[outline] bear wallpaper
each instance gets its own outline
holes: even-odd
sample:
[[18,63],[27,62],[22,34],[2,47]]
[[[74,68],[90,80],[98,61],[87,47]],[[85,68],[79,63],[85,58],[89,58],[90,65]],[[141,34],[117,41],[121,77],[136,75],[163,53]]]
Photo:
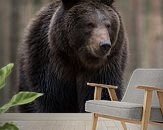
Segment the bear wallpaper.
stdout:
[[[0,99],[0,130],[40,130],[42,129],[55,130],[112,130],[116,129],[121,130],[163,130],[163,120],[163,30],[163,0],[0,0],[0,69]],[[137,89],[145,90],[138,93]],[[110,118],[108,120],[100,118]],[[135,122],[135,126],[131,125]]]
[[[93,98],[94,89],[87,87],[86,82],[93,82],[120,86],[117,92],[118,99],[121,99],[125,91],[131,73],[137,68],[163,68],[163,1],[161,0],[102,0],[83,0],[67,2],[66,0],[62,0],[63,4],[58,0],[0,0],[0,66],[2,67],[9,63],[14,63],[15,66],[11,76],[8,80],[7,85],[0,93],[0,105],[7,101],[16,93],[21,90],[26,91],[32,91],[45,93],[44,97],[39,98],[36,102],[16,108],[11,109],[10,112],[45,112],[64,113],[85,112],[84,107],[86,101]],[[105,89],[102,93],[102,99],[108,99],[109,97]]]
[[[101,1],[84,1],[82,4],[80,0],[77,3],[72,1],[72,3],[65,1],[61,2],[59,1],[53,2],[49,5],[43,8],[29,26],[25,35],[24,41],[22,43],[19,48],[18,57],[18,86],[20,91],[32,91],[42,93],[45,95],[41,97],[32,104],[21,107],[21,112],[59,112],[63,113],[72,112],[85,112],[85,102],[89,100],[93,99],[93,88],[87,87],[87,82],[93,82],[107,84],[111,84],[119,87],[117,90],[117,94],[119,101],[123,96],[122,92],[124,89],[122,82],[127,60],[128,50],[128,41],[121,17],[116,9],[112,7],[113,1],[111,1],[106,4]],[[108,99],[107,92],[102,92],[102,99]]]

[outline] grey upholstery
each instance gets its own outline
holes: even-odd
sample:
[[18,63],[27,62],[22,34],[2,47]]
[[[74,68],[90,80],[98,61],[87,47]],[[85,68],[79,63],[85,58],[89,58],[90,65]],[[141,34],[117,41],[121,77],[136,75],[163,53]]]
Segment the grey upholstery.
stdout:
[[[88,112],[92,112],[100,114],[105,115],[116,117],[118,117],[131,120],[141,120],[142,116],[143,105],[141,104],[132,103],[122,102],[113,101],[95,100],[91,100],[86,102],[85,110]],[[152,109],[151,116],[150,120],[156,122],[163,122],[163,116],[161,115],[161,111],[159,107],[153,107]]]
[[[141,120],[142,116],[143,105],[144,97],[144,92],[145,91],[136,89],[137,86],[152,86],[163,88],[163,69],[138,69],[134,71],[129,82],[126,92],[121,102],[112,101],[94,100],[87,101],[85,107],[86,111],[110,116],[119,117],[127,119],[137,120]],[[153,95],[152,107],[151,116],[150,120],[152,121],[159,122],[163,122],[163,116],[161,113],[160,107],[158,101],[156,94]]]
[[[163,69],[138,69],[134,71],[131,77],[128,85],[127,90],[125,94],[123,100],[122,98],[122,102],[127,102],[143,104],[144,98],[144,91],[136,89],[137,86],[152,86],[156,87],[163,88]],[[158,99],[156,93],[154,93],[153,98],[153,100],[152,105],[155,106],[159,106]]]

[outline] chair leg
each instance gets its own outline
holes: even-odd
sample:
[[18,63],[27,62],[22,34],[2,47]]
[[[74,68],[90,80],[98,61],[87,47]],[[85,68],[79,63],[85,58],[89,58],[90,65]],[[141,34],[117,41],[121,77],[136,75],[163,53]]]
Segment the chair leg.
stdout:
[[126,126],[125,122],[121,122],[122,126],[124,130],[127,130],[127,126]]
[[149,122],[151,109],[152,95],[152,91],[145,91],[144,99],[143,114],[142,120],[141,125],[142,123],[141,130],[147,130],[147,129]]
[[147,130],[148,126],[148,124],[142,124],[141,129],[142,130]]
[[96,130],[98,118],[95,114],[96,113],[93,113],[93,117],[92,126],[92,130]]

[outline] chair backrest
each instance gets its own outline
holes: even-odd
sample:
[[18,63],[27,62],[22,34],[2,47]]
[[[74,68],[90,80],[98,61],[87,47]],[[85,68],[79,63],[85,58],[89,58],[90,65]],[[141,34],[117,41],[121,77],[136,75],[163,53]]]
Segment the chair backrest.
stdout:
[[[136,89],[137,86],[151,86],[156,87],[163,88],[163,69],[136,69],[133,73],[131,77],[125,94],[122,100],[124,102],[136,103],[143,104],[144,98],[144,91],[142,90]],[[158,98],[157,97],[156,93],[154,93],[153,96],[152,102],[152,106],[159,106]]]

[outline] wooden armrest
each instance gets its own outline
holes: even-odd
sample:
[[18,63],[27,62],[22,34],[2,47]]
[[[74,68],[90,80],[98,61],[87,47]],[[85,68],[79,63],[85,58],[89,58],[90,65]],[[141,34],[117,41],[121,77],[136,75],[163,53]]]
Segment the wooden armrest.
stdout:
[[95,87],[94,99],[96,100],[100,100],[101,98],[102,87],[103,88],[104,88],[108,89],[109,94],[112,101],[118,101],[118,100],[115,90],[115,89],[119,88],[117,86],[109,85],[101,84],[91,83],[87,83],[88,86]]
[[101,84],[91,83],[87,83],[88,86],[94,87],[98,87],[110,89],[117,89],[118,87],[117,86],[109,85]]
[[158,87],[154,87],[146,86],[138,86],[137,89],[142,89],[148,91],[154,91],[163,92],[163,89]]
[[153,91],[156,91],[158,96],[159,101],[162,114],[163,114],[163,101],[162,103],[163,97],[163,89],[159,88],[160,87],[145,86],[139,86],[136,88],[145,90],[144,99],[143,111],[142,120],[142,124],[148,124],[150,120],[151,107],[152,101],[152,95]]

